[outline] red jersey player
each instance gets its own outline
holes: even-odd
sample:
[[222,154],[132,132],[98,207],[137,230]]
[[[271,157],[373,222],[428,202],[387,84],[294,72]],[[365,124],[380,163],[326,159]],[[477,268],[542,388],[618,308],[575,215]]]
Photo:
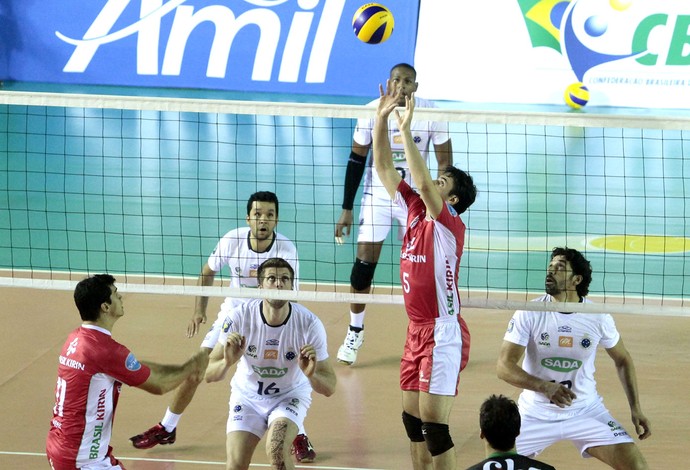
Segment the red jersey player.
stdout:
[[[432,180],[429,171],[414,142],[411,125],[414,108],[414,95],[405,97],[405,112],[401,115],[396,109],[402,90],[389,80],[385,93],[382,87],[374,126],[373,143],[374,166],[389,195],[400,206],[407,210],[407,227],[402,245],[400,259],[400,273],[405,306],[409,319],[408,332],[401,364],[400,382],[403,393],[403,422],[411,442],[411,454],[414,468],[427,468],[430,462],[435,470],[456,468],[456,458],[448,426],[449,417],[461,372],[468,360],[470,338],[467,326],[460,316],[460,303],[457,285],[460,259],[463,251],[465,226],[459,216],[475,201],[476,190],[471,177],[463,171],[452,166],[447,167],[436,180]],[[420,193],[415,192],[394,167],[388,133],[388,118],[393,111],[401,133],[406,158],[413,181]]]
[[46,444],[47,456],[53,470],[100,469],[125,469],[112,454],[110,443],[113,420],[122,384],[134,386],[155,394],[161,394],[171,390],[181,383],[187,376],[194,374],[204,375],[209,358],[204,354],[198,353],[182,365],[162,365],[146,362],[139,362],[131,351],[113,339],[111,333],[114,323],[125,314],[121,296],[114,285],[114,277],[107,274],[99,274],[80,281],[75,288],[74,298],[83,323],[69,335],[59,355],[55,405]]

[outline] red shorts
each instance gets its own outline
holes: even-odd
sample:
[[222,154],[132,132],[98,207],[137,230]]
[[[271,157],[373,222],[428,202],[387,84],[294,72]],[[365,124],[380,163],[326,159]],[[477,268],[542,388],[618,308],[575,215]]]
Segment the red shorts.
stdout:
[[470,337],[469,331],[465,322],[460,316],[438,318],[429,322],[421,323],[409,322],[406,342],[400,368],[400,386],[403,391],[420,391],[440,395],[456,396],[458,392],[459,375],[466,365],[469,359]]

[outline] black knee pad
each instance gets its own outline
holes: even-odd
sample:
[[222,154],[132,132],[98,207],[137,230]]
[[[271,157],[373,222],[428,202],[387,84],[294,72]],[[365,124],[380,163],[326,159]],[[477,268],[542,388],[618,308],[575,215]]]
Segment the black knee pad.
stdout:
[[422,430],[422,423],[421,419],[413,416],[403,411],[402,416],[402,420],[408,436],[411,442],[424,442],[424,438]]
[[446,424],[426,422],[422,424],[422,432],[427,445],[427,447],[432,456],[436,456],[444,453],[455,446],[454,445],[449,432],[449,426]]
[[353,288],[358,291],[368,290],[371,286],[377,263],[371,263],[363,261],[357,257],[352,269],[350,281]]

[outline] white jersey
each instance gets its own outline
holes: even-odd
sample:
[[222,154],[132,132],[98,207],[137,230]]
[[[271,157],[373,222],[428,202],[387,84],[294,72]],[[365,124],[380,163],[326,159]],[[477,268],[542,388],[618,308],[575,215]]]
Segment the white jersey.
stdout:
[[[539,378],[560,383],[572,389],[577,397],[569,407],[561,408],[551,403],[545,395],[529,390],[523,390],[518,401],[521,413],[540,419],[563,419],[578,415],[593,404],[602,401],[596,389],[596,382],[594,378],[596,350],[598,346],[608,349],[615,346],[621,337],[610,314],[595,314],[525,311],[516,311],[509,324],[503,340],[526,347],[522,368],[528,373]],[[534,300],[538,302],[554,302],[553,297],[548,294]]]
[[[220,239],[217,245],[207,261],[208,266],[215,272],[220,272],[223,267],[228,266],[230,273],[229,287],[243,287],[258,288],[257,269],[267,259],[276,257],[285,259],[292,267],[294,271],[294,289],[298,289],[299,265],[297,250],[293,242],[283,235],[276,232],[273,243],[265,252],[257,252],[252,249],[249,239],[250,227],[242,227],[230,231]],[[227,312],[248,299],[227,297],[223,303],[222,310]]]
[[262,310],[263,300],[253,299],[232,310],[226,318],[218,342],[225,345],[229,333],[236,332],[246,337],[246,348],[237,365],[236,371],[231,381],[231,389],[253,399],[274,398],[303,387],[311,392],[311,384],[299,367],[299,352],[304,345],[311,344],[315,348],[317,362],[328,358],[326,331],[320,319],[303,305],[290,302],[290,312],[285,322],[279,326],[267,326]]
[[[447,122],[413,121],[411,125],[411,132],[414,140],[427,166],[429,165],[429,150],[430,144],[439,145],[445,143],[450,139]],[[390,143],[395,167],[410,186],[414,187],[411,178],[404,152],[402,138],[395,119],[388,122]],[[370,195],[390,202],[391,199],[373,167],[373,158],[369,158],[367,165],[363,192]],[[356,143],[368,147],[372,142],[372,132],[374,124],[374,119],[359,118],[357,122],[353,138]],[[433,108],[437,106],[431,101],[421,98],[415,97],[415,108]],[[379,99],[370,102],[367,106],[377,106]]]

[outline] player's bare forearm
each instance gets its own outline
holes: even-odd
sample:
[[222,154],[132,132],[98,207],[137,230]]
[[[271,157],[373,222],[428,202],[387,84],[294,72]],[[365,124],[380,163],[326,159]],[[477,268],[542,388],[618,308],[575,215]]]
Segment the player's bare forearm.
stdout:
[[198,352],[182,365],[169,365],[147,362],[141,362],[152,370],[149,378],[142,384],[137,387],[153,394],[164,394],[174,389],[188,377],[193,374],[197,374],[197,378],[203,374],[203,371],[208,363],[208,356],[202,352]]
[[405,112],[403,116],[396,114],[399,126],[402,132],[402,137],[406,158],[413,182],[417,188],[430,216],[436,218],[443,208],[443,200],[435,187],[434,182],[417,146],[414,140],[410,129],[414,108],[414,97],[406,98],[406,105]]
[[231,365],[227,363],[224,357],[217,358],[211,358],[207,367],[205,375],[205,381],[210,383],[215,382],[222,380],[225,376]]
[[[195,305],[194,312],[187,326],[187,337],[190,338],[195,336],[200,330],[200,325],[206,323],[207,319],[206,313],[209,297],[201,296],[195,299]],[[212,286],[214,282],[216,272],[211,269],[207,263],[205,263],[197,280],[197,286]]]
[[309,378],[312,388],[315,392],[323,395],[327,397],[331,396],[335,392],[337,380],[336,375],[331,364],[327,359],[323,361],[318,361],[313,375]]
[[375,169],[383,185],[391,198],[394,197],[401,179],[400,175],[394,167],[392,153],[388,136],[388,119],[391,113],[395,108],[401,92],[399,90],[392,92],[387,81],[386,92],[380,86],[380,99],[375,120],[373,132],[373,156]]
[[570,406],[576,397],[575,393],[563,385],[555,382],[545,380],[530,374],[520,367],[519,363],[525,351],[525,347],[508,341],[504,340],[499,353],[499,357],[497,363],[497,374],[498,378],[516,387],[531,390],[543,394],[555,404],[560,407]]
[[438,145],[434,145],[434,151],[436,156],[438,172],[438,177],[444,174],[446,168],[453,165],[453,155],[451,138],[444,143]]
[[501,364],[499,361],[498,373],[498,377],[508,383],[518,388],[535,391],[544,395],[554,404],[561,408],[563,408],[571,405],[576,396],[572,391],[565,386],[554,381],[548,381],[529,374],[516,364]]
[[422,195],[426,192],[433,191],[437,193],[434,188],[434,184],[429,171],[415,143],[409,128],[402,133],[402,138],[405,150],[406,158],[412,179]]
[[616,368],[618,377],[622,385],[632,413],[641,413],[636,373],[636,369],[632,357],[624,345],[622,337],[615,346],[606,350],[609,355],[612,359]]
[[205,378],[206,382],[214,382],[222,380],[233,365],[238,362],[242,355],[246,345],[246,341],[245,337],[235,332],[229,334],[225,344],[217,343],[210,355],[209,362],[206,372]]
[[616,367],[618,376],[623,388],[630,407],[632,421],[635,426],[636,433],[640,439],[645,439],[651,435],[651,428],[648,420],[642,412],[639,397],[635,367],[631,356],[628,353],[622,361],[616,363]]

